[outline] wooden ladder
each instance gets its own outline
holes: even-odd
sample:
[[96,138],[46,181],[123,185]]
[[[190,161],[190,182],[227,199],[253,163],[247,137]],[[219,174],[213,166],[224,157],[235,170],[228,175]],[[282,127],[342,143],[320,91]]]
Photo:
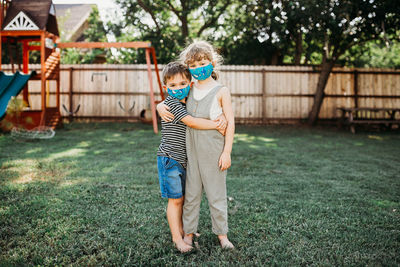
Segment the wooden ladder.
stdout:
[[60,53],[56,51],[52,52],[48,58],[47,58],[45,63],[46,71],[45,75],[46,79],[50,77],[53,73],[54,71],[58,69],[59,71],[60,63]]

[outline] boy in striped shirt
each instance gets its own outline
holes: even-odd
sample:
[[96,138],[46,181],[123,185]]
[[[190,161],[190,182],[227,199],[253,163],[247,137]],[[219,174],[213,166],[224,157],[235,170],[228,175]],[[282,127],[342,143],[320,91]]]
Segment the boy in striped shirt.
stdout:
[[170,108],[170,112],[174,115],[173,121],[169,122],[161,121],[162,128],[161,132],[162,136],[161,142],[157,154],[157,161],[161,196],[168,199],[167,214],[167,218],[172,236],[172,239],[177,249],[182,253],[190,251],[192,247],[184,242],[182,237],[184,236],[182,224],[182,209],[184,201],[187,156],[186,158],[186,125],[193,128],[206,130],[215,129],[224,134],[226,126],[226,120],[223,116],[215,121],[190,116],[186,110],[185,101],[191,86],[191,74],[186,66],[178,62],[171,62],[164,67],[162,75],[163,81],[163,88],[167,91],[169,95],[163,103]]

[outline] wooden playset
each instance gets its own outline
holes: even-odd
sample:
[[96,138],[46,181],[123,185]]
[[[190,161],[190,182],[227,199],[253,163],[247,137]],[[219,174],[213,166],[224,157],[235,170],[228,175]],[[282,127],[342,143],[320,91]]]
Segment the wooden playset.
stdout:
[[[145,49],[150,93],[150,102],[154,132],[158,133],[155,105],[156,104],[152,80],[151,59],[152,57],[159,86],[161,98],[164,99],[156,58],[155,51],[150,42],[136,42],[114,43],[99,42],[89,43],[85,42],[71,43],[60,43],[58,28],[54,5],[51,0],[0,0],[0,39],[2,44],[6,44],[9,49],[7,53],[10,59],[13,75],[8,75],[0,72],[0,113],[1,119],[7,116],[6,109],[10,99],[16,96],[22,91],[24,101],[30,108],[28,80],[41,80],[41,110],[24,110],[18,124],[26,129],[32,129],[38,126],[48,126],[54,128],[62,124],[62,119],[60,109],[60,49],[67,48],[124,48]],[[29,51],[40,51],[40,57],[41,69],[35,72],[29,72]],[[47,81],[56,81],[56,106],[50,107],[46,98]],[[18,47],[19,43],[22,47],[22,73],[14,71],[15,60],[10,46]],[[2,48],[0,44],[0,55],[2,55]],[[1,71],[1,56],[0,58],[0,70]],[[17,57],[20,57],[17,50]]]

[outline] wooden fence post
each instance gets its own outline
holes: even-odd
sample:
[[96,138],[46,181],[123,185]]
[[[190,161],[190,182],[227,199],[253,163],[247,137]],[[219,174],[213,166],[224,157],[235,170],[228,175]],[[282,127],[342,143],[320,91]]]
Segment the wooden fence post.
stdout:
[[359,107],[358,102],[359,102],[358,99],[358,72],[355,68],[354,73],[354,101],[355,108],[358,108]]
[[265,75],[266,73],[264,68],[263,68],[261,73],[262,73],[262,106],[262,123],[264,124],[266,121],[266,84]]
[[73,67],[70,67],[69,70],[69,121],[71,122],[73,119],[73,112],[72,114],[73,106]]

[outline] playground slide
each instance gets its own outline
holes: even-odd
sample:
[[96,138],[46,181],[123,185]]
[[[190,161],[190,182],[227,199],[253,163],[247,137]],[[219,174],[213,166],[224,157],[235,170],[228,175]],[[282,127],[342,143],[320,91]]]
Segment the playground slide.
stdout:
[[16,96],[20,93],[28,81],[35,73],[34,71],[29,74],[21,74],[19,71],[12,75],[8,75],[0,71],[0,120],[5,116],[7,107],[11,97]]

